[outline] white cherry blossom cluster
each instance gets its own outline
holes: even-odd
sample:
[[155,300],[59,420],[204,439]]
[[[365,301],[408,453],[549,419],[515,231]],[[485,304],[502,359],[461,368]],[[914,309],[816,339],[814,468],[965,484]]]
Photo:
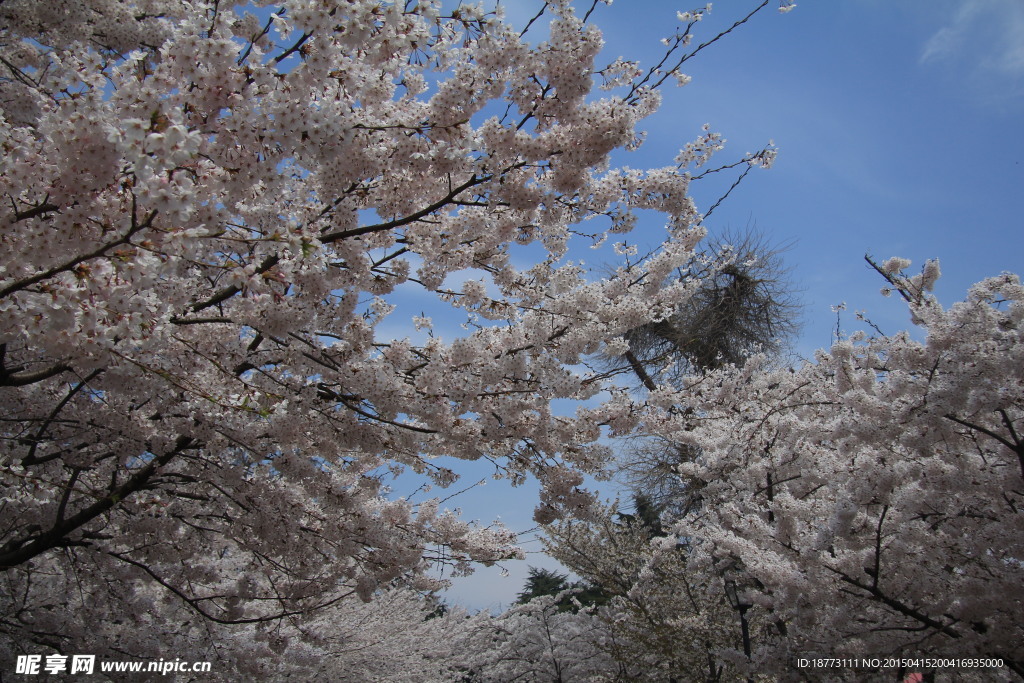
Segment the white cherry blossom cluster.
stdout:
[[781,627],[764,631],[761,664],[782,673],[789,653],[807,651],[847,654],[1001,657],[1019,675],[1024,669],[1020,609],[1024,594],[1024,369],[1024,288],[1016,275],[1004,274],[974,285],[966,300],[944,309],[929,292],[940,270],[936,262],[927,262],[919,274],[906,275],[909,260],[894,258],[874,267],[907,302],[913,322],[921,327],[923,341],[906,333],[874,338],[860,333],[841,340],[799,370],[777,370],[764,358],[693,380],[670,401],[653,402],[642,420],[659,436],[697,447],[698,457],[679,471],[692,485],[700,510],[680,522],[676,533],[693,541],[707,571],[721,577],[729,567],[745,590],[751,624]]
[[[477,615],[475,622],[463,629],[456,647],[455,665],[473,680],[492,681],[531,680],[612,680],[616,672],[623,673],[608,651],[614,647],[614,639],[598,618],[586,612],[576,613],[559,609],[558,602],[564,595],[538,597],[523,605],[517,605],[495,617],[483,614]],[[641,670],[635,669],[629,673],[639,674]]]
[[575,616],[579,619],[589,618],[593,634],[589,645],[607,653],[616,669],[628,672],[627,679],[660,681],[739,676],[744,669],[729,661],[738,622],[722,593],[720,579],[703,570],[703,557],[673,535],[659,536],[613,506],[603,509],[591,521],[565,520],[546,527],[544,543],[546,551],[603,593],[607,601],[598,609]]
[[[381,486],[385,474],[411,470],[448,485],[458,476],[436,458],[486,459],[514,483],[535,475],[543,487],[537,519],[585,513],[593,498],[582,487],[583,473],[603,475],[609,456],[601,430],[626,434],[637,426],[635,401],[579,362],[636,326],[667,317],[692,293],[693,283],[665,284],[687,261],[704,230],[680,168],[643,172],[610,169],[610,153],[640,144],[639,123],[659,105],[658,89],[624,61],[604,72],[594,61],[604,41],[567,1],[550,3],[550,39],[535,47],[487,7],[357,0],[258,2],[255,7],[202,0],[7,1],[0,4],[0,395],[3,524],[0,557],[7,589],[0,601],[0,641],[64,650],[142,652],[153,604],[180,627],[181,642],[200,640],[206,624],[255,630],[273,652],[290,647],[271,630],[290,619],[297,638],[321,643],[317,620],[402,585],[434,590],[431,566],[491,563],[520,555],[510,531],[468,524],[432,505],[396,500]],[[593,219],[607,232],[629,232],[639,207],[664,214],[664,245],[605,279],[563,259],[582,222]],[[399,285],[438,299],[438,315],[488,321],[459,338],[416,343],[393,331]],[[535,244],[547,253],[531,268],[513,266],[513,246]],[[565,398],[596,403],[567,417],[551,406]],[[445,281],[469,271],[483,278],[447,295]],[[595,77],[609,73],[622,90],[597,97]],[[699,158],[722,146],[717,136],[703,136],[691,153]],[[409,315],[409,335],[431,322]]]

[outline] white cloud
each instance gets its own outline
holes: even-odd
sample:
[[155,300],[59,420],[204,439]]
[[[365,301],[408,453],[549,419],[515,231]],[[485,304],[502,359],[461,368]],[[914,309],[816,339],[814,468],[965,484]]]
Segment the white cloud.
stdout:
[[969,67],[1012,77],[1024,76],[1024,3],[1019,0],[965,0],[957,4],[956,10],[951,12],[949,21],[935,32],[924,44],[920,59],[921,63],[938,62],[957,62]]
[[1011,74],[1024,75],[1024,3],[1017,2],[1009,6],[1009,10],[1003,18],[1004,43],[996,56],[993,66],[998,69]]
[[963,49],[967,34],[979,7],[979,2],[965,2],[960,5],[951,22],[938,30],[925,44],[921,57],[921,62],[929,62],[952,57]]

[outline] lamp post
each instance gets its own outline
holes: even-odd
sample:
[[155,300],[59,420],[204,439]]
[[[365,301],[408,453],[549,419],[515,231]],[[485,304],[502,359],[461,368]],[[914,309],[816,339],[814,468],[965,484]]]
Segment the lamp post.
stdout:
[[[741,627],[743,647],[746,658],[750,663],[751,657],[751,647],[748,624],[745,614],[752,604],[742,600],[737,588],[736,582],[728,577],[725,581],[725,592],[731,606],[739,612]],[[750,683],[753,681],[748,677],[747,680]]]

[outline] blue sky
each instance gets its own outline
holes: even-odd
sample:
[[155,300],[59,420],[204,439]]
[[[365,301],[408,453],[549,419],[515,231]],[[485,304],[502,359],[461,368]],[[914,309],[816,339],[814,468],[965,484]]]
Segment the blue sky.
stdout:
[[[690,85],[665,88],[662,109],[643,124],[648,140],[639,151],[621,154],[615,162],[637,168],[664,166],[707,123],[729,141],[717,159],[731,161],[773,140],[781,152],[772,170],[753,172],[711,218],[711,231],[755,225],[775,243],[793,243],[786,255],[803,307],[804,328],[795,352],[804,358],[829,345],[836,326],[835,303],[847,303],[841,327],[848,332],[862,327],[852,313],[862,309],[888,333],[909,327],[908,316],[899,301],[880,296],[881,281],[862,260],[866,252],[882,259],[897,255],[913,260],[915,269],[928,258],[940,258],[944,274],[936,293],[945,304],[959,300],[972,282],[1004,271],[1024,271],[1024,4],[1020,0],[800,0],[796,9],[782,16],[771,7],[687,64]],[[677,12],[697,7],[663,0],[617,0],[611,7],[599,6],[591,19],[605,32],[607,62],[620,55],[649,65],[660,56],[660,39],[673,33]],[[485,523],[498,517],[513,530],[529,530],[537,491],[531,484],[515,490],[493,480],[448,502]],[[527,566],[558,566],[533,552],[525,562],[506,563],[507,578],[494,568],[457,580],[447,599],[474,609],[506,607],[522,588]],[[712,36],[758,4],[755,0],[720,0],[698,28],[696,43]],[[521,26],[541,5],[539,0],[505,1],[509,20]],[[488,476],[488,468],[459,462],[463,486]],[[699,206],[706,211],[722,187],[693,187]],[[631,238],[643,244],[646,230],[653,245],[662,225],[653,219]],[[535,541],[526,550],[540,550]]]

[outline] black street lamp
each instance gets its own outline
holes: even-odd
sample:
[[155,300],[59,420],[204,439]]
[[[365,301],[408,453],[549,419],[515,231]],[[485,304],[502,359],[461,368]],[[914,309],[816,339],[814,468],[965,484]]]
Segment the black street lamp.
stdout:
[[[748,623],[745,615],[748,609],[752,607],[752,604],[742,600],[737,588],[736,583],[733,579],[727,578],[725,581],[725,590],[727,598],[731,606],[739,612],[740,618],[744,653],[749,663],[751,659],[751,646]],[[746,681],[751,682],[750,677]]]

